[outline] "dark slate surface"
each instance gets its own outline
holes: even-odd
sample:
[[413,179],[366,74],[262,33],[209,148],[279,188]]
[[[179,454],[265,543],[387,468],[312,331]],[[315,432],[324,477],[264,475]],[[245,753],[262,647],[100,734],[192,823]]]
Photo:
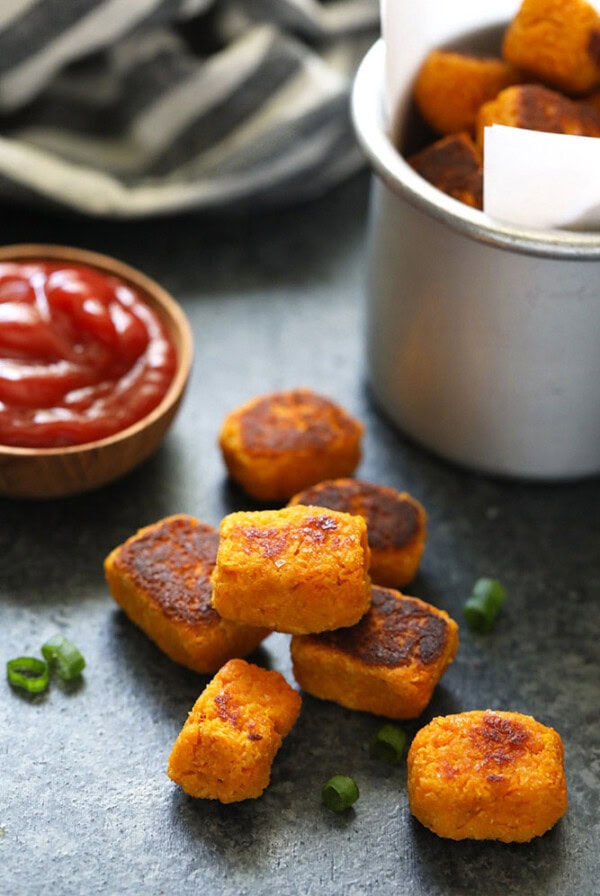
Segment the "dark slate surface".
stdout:
[[[185,307],[195,331],[197,354],[189,390],[177,422],[156,456],[127,478],[94,494],[49,503],[0,500],[0,661],[37,649],[45,638],[60,630],[82,648],[89,662],[82,685],[72,690],[54,685],[45,697],[27,700],[0,683],[0,893],[13,896],[51,889],[54,894],[290,894],[377,894],[448,896],[465,893],[591,896],[599,891],[600,693],[600,480],[550,486],[497,481],[451,467],[407,441],[376,412],[365,384],[362,344],[367,178],[362,176],[323,199],[301,208],[236,219],[190,217],[134,224],[80,221],[4,209],[0,219],[1,242],[46,241],[74,244],[114,254],[159,279]],[[558,729],[565,741],[570,800],[568,815],[550,833],[528,845],[442,841],[412,820],[407,807],[405,770],[382,767],[367,757],[367,742],[378,720],[306,697],[300,719],[275,760],[271,786],[260,800],[227,807],[188,798],[165,776],[168,753],[188,711],[207,680],[176,666],[159,652],[112,603],[103,580],[102,561],[108,551],[140,527],[173,512],[189,512],[215,525],[227,511],[253,506],[226,481],[215,439],[226,411],[256,393],[302,383],[338,399],[367,424],[360,477],[410,490],[429,510],[429,540],[421,572],[409,591],[446,609],[460,621],[461,606],[477,576],[501,577],[511,595],[494,634],[482,638],[462,629],[459,653],[422,719],[406,726],[411,734],[435,714],[487,707],[523,711]],[[354,810],[339,818],[320,806],[320,784],[337,771],[354,774],[362,794]],[[272,635],[253,659],[291,676],[286,635]]]

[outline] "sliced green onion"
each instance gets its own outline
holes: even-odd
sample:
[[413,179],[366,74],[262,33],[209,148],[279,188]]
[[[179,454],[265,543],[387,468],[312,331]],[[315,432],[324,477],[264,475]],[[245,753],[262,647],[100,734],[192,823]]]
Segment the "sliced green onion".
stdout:
[[67,639],[61,635],[55,635],[43,644],[41,650],[44,657],[52,669],[55,669],[59,676],[65,680],[69,681],[78,677],[82,672],[85,666],[85,659],[77,648]]
[[326,807],[335,812],[341,812],[345,810],[355,803],[359,797],[359,790],[357,784],[351,777],[344,775],[336,775],[326,782],[322,789],[322,802]]
[[404,730],[395,725],[390,723],[386,723],[374,733],[369,744],[369,756],[375,759],[384,761],[390,764],[398,764],[402,759],[406,750],[408,738]]
[[500,581],[490,578],[480,578],[475,584],[473,590],[464,607],[463,613],[468,626],[474,631],[481,633],[489,633],[493,627],[500,610],[506,599],[506,592]]
[[49,683],[49,671],[47,663],[38,658],[26,656],[22,656],[8,661],[6,665],[8,682],[13,686],[21,688],[31,694],[37,694],[46,690]]

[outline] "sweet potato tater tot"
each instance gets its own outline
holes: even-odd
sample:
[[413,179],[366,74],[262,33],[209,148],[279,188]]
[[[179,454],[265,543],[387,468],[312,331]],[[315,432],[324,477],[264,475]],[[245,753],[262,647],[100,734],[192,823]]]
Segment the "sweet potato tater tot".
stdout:
[[560,819],[567,809],[567,791],[564,770],[562,740],[555,730],[541,724],[533,718],[519,713],[486,710],[468,712],[435,718],[418,732],[412,743],[407,757],[409,802],[412,813],[421,823],[440,836],[452,839],[494,839],[506,842],[526,842],[545,833]]
[[523,80],[522,74],[514,67],[501,59],[492,57],[478,57],[461,53],[441,50],[434,50],[429,53],[417,76],[414,91],[414,97],[421,115],[434,131],[441,135],[450,135],[465,131],[470,133],[474,131],[477,111],[483,103],[494,98],[502,89]]
[[408,163],[425,179],[443,192],[475,208],[481,209],[483,204],[483,165],[481,152],[468,133],[461,133],[440,139],[407,159]]
[[458,646],[458,626],[445,612],[415,598],[404,596],[392,589],[374,587],[371,608],[357,625],[318,635],[296,636],[292,638],[291,651],[295,678],[304,690],[314,696],[339,703],[345,707],[397,719],[405,719],[417,717],[430,701],[435,687],[454,657]]
[[175,742],[168,762],[168,776],[191,796],[229,803],[259,797],[270,782],[272,762],[285,737],[294,725],[301,707],[301,698],[279,672],[265,670],[238,658],[224,665],[198,698]]
[[580,101],[573,101],[556,91],[536,85],[516,85],[501,92],[496,99],[483,105],[479,111],[477,123],[477,141],[482,153],[484,146],[484,127],[499,124],[538,131],[595,137],[600,137],[600,115],[591,103]]
[[230,413],[223,422],[219,438],[222,454],[230,475],[251,497],[264,502],[286,501],[298,491],[324,479],[351,475],[360,461],[363,425],[334,402],[308,389],[296,389],[266,395],[253,399]]
[[582,94],[600,85],[600,14],[584,0],[525,0],[505,33],[502,51],[505,60],[527,72],[537,80],[570,94]]

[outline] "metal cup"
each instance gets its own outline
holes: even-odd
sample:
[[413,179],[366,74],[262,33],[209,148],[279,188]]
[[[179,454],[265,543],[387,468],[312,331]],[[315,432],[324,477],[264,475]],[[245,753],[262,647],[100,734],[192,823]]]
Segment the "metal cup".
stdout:
[[[364,57],[353,86],[352,111],[357,137],[376,175],[372,181],[367,326],[367,366],[372,392],[382,408],[403,431],[443,457],[471,468],[494,474],[535,479],[566,479],[600,472],[600,234],[522,229],[498,222],[442,193],[424,180],[406,163],[392,141],[385,106],[384,44],[379,40]],[[411,85],[400,103],[405,109]]]

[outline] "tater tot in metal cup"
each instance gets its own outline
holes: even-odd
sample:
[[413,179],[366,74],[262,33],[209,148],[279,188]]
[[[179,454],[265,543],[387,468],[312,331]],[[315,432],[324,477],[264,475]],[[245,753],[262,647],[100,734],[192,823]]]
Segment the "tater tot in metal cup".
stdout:
[[[433,4],[440,17],[417,14],[401,60],[404,77],[391,84],[389,67],[400,56],[396,45],[390,53],[390,30],[369,50],[362,62],[353,86],[352,111],[357,138],[373,170],[370,216],[366,327],[367,377],[376,404],[403,433],[448,461],[485,473],[534,480],[563,480],[598,474],[600,467],[600,234],[599,230],[532,228],[505,222],[442,191],[418,173],[407,159],[424,147],[424,127],[415,110],[414,89],[419,68],[432,50],[440,48],[501,56],[504,36],[522,4],[495,0],[489,4]],[[401,4],[381,8],[389,15]]]

